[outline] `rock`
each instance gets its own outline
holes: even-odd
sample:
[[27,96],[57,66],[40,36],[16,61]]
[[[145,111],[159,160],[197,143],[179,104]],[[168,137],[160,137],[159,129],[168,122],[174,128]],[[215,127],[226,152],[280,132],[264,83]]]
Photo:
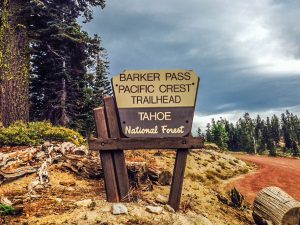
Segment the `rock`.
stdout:
[[146,209],[146,211],[151,213],[156,214],[158,215],[162,213],[163,209],[162,207],[158,206],[147,206]]
[[103,212],[110,212],[111,211],[111,207],[108,205],[104,206],[101,208],[102,213]]
[[166,204],[165,206],[164,204],[164,209],[169,212],[174,213],[175,213],[175,211],[170,205]]
[[158,195],[155,200],[157,202],[162,204],[166,204],[168,200],[165,196],[159,195]]
[[0,200],[0,204],[1,203],[8,206],[12,206],[14,204],[6,197],[2,196]]
[[60,203],[62,202],[62,199],[57,197],[55,198],[55,202]]
[[190,211],[186,214],[188,216],[188,220],[193,224],[200,225],[213,225],[213,223],[207,218],[203,216]]
[[75,202],[74,204],[80,207],[88,207],[92,202],[92,200],[90,199],[85,199],[87,200],[83,200]]
[[120,203],[114,203],[112,206],[112,213],[113,215],[128,214],[128,210],[126,206],[124,204]]
[[146,202],[149,203],[149,204],[154,206],[158,206],[158,204],[150,199],[146,199]]

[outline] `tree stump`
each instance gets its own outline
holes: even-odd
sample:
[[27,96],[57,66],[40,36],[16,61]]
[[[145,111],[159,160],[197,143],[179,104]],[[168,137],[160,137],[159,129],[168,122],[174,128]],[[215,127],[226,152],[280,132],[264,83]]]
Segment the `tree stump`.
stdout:
[[253,217],[256,223],[260,225],[300,225],[300,202],[294,199],[289,195],[281,189],[277,187],[268,187],[261,190],[257,195],[254,201],[253,208]]

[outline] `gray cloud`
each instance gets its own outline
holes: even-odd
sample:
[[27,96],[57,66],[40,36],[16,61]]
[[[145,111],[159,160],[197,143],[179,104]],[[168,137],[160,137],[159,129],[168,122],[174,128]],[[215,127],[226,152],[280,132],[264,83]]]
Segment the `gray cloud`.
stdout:
[[194,69],[201,77],[200,89],[197,104],[197,111],[202,113],[209,114],[223,113],[234,110],[249,111],[269,111],[276,108],[287,108],[299,105],[300,93],[299,89],[300,81],[300,22],[300,4],[298,0],[283,1],[259,0],[247,1],[211,0],[192,0],[188,1],[162,0],[145,1],[139,0],[122,1],[112,0],[107,2],[107,6],[103,11],[95,10],[93,21],[83,26],[92,34],[97,32],[103,39],[104,46],[108,51],[112,76],[126,69],[156,69],[181,68]]

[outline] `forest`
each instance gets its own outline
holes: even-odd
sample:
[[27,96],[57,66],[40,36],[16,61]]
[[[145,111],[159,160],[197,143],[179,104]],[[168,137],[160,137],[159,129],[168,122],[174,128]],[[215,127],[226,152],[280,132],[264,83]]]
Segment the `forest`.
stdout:
[[300,146],[300,118],[287,110],[286,112],[281,114],[281,119],[274,115],[263,120],[259,114],[255,119],[250,117],[249,113],[247,113],[234,124],[223,118],[216,121],[212,118],[212,122],[207,124],[206,134],[202,134],[201,130],[199,127],[197,131],[199,136],[205,136],[207,142],[211,142],[216,144],[223,149],[228,149],[232,151],[244,151],[248,153],[262,153],[267,152],[270,156],[275,156],[281,153],[285,153],[300,157],[299,144]]
[[[49,121],[53,124],[74,129],[80,132],[83,136],[88,137],[94,130],[93,109],[101,105],[103,96],[111,94],[112,90],[108,79],[109,69],[109,64],[106,51],[102,44],[101,38],[97,35],[91,36],[82,29],[79,19],[86,23],[90,22],[93,18],[92,10],[102,10],[105,6],[105,0],[70,0],[66,1],[48,0],[15,1],[3,0],[0,4],[1,27],[0,32],[0,126],[8,127],[18,121]],[[233,151],[244,151],[250,153],[262,153],[266,151],[271,155],[276,155],[280,152],[290,153],[299,157],[300,129],[300,118],[287,111],[278,118],[275,114],[270,118],[262,119],[259,115],[254,119],[247,113],[234,124],[229,122],[224,118],[213,120],[208,126],[204,135],[198,127],[198,135],[205,136],[207,142],[213,142],[223,149],[227,148]]]
[[69,0],[65,1],[51,0],[10,1],[6,0],[0,1],[0,9],[1,24],[0,33],[0,126],[8,127],[18,121],[49,121],[53,124],[67,127],[78,130],[86,137],[94,130],[93,113],[93,108],[97,107],[102,104],[102,96],[112,94],[108,75],[109,68],[106,51],[102,44],[101,38],[97,35],[91,36],[83,30],[79,21],[86,23],[93,19],[92,10],[102,10],[105,6],[105,0]]

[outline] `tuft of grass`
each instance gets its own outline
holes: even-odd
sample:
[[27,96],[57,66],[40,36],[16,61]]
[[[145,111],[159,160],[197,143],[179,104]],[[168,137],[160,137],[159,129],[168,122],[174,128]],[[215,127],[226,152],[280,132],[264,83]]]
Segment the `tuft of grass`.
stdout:
[[224,162],[220,162],[218,163],[219,165],[223,170],[226,169],[226,166]]
[[248,173],[249,171],[249,169],[247,168],[242,168],[238,170],[239,173],[244,174]]
[[189,178],[193,181],[198,181],[203,183],[203,181],[204,183],[206,179],[201,175],[200,174],[192,173],[187,173],[187,178]]
[[149,219],[144,218],[135,216],[134,218],[129,219],[126,223],[126,225],[133,225],[137,224],[148,225],[152,225],[154,224],[153,221],[152,221]]
[[216,172],[212,170],[207,170],[206,173],[206,177],[208,180],[212,180],[212,181],[216,180]]
[[11,206],[10,206],[0,203],[0,215],[10,215],[14,213],[15,209]]
[[239,160],[238,159],[234,159],[233,161],[238,164],[239,162]]
[[233,160],[229,160],[229,164],[234,165],[232,166],[236,166],[236,164]]
[[225,172],[221,171],[220,169],[216,169],[216,171],[212,170],[210,170],[206,171],[206,175],[207,179],[214,181],[218,180],[215,178],[218,178],[224,180],[225,180],[231,177],[230,175]]

